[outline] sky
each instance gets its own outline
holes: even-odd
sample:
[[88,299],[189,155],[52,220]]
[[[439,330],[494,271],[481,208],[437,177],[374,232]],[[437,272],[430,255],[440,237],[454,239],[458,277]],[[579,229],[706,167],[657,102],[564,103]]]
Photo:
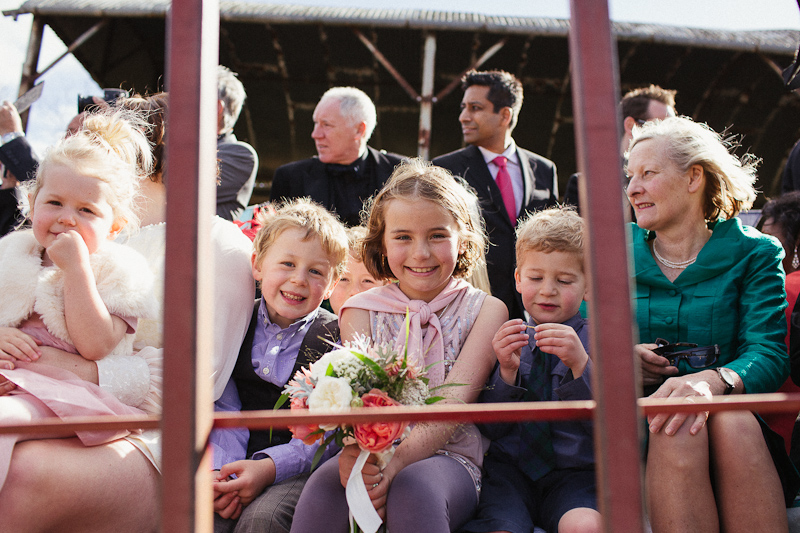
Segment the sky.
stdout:
[[[610,16],[616,21],[654,23],[701,28],[733,30],[800,29],[800,9],[796,0],[610,0]],[[42,97],[31,109],[27,135],[39,155],[58,139],[77,110],[77,95],[101,95],[102,91],[70,53],[43,76],[45,86]],[[433,3],[429,0],[403,0],[403,8],[446,10],[489,14],[563,18],[569,17],[569,0],[467,0]],[[10,17],[0,17],[0,100],[14,101],[18,95],[19,82],[27,48],[32,17],[24,14],[16,20]],[[260,3],[294,4],[298,5],[391,8],[397,6],[396,0],[295,0],[291,2],[273,0]],[[38,70],[42,70],[67,49],[52,31],[45,28]],[[22,4],[22,0],[0,0],[0,10],[16,9]]]

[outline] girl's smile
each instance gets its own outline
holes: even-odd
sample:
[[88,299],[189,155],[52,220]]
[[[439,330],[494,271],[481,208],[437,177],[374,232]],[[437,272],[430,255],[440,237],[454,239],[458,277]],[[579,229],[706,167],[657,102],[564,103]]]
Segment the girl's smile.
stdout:
[[446,286],[452,276],[459,254],[464,246],[461,242],[459,226],[453,216],[446,210],[432,201],[421,199],[409,199],[399,198],[390,201],[386,207],[385,216],[384,249],[389,266],[394,276],[398,280],[400,289],[411,299],[430,301]]

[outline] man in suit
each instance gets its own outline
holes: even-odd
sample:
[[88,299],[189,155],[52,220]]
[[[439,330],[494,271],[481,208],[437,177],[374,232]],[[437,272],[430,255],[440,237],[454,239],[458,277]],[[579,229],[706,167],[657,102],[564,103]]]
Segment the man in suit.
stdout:
[[[632,138],[632,131],[635,126],[640,126],[651,120],[662,120],[666,118],[676,116],[675,107],[675,99],[676,91],[664,89],[659,86],[651,84],[650,86],[633,89],[624,95],[619,105],[622,118],[623,133],[620,143],[620,154],[624,156]],[[578,187],[579,173],[574,173],[569,179],[564,196],[564,203],[576,206],[580,210]]]
[[273,201],[307,196],[338,215],[341,221],[348,226],[359,225],[363,202],[380,190],[403,157],[370,148],[367,143],[376,125],[377,115],[373,101],[362,91],[353,87],[334,87],[325,92],[316,107],[313,115],[314,125],[312,135],[317,151],[316,157],[290,163],[276,169],[272,184],[271,197]]
[[491,245],[487,254],[487,268],[492,294],[502,300],[508,308],[510,318],[523,318],[522,299],[515,289],[514,275],[515,263],[515,229],[517,221],[529,212],[555,205],[558,198],[556,167],[553,162],[530,151],[518,147],[511,136],[523,102],[523,86],[512,74],[502,71],[469,71],[462,80],[463,96],[459,118],[465,143],[470,146],[433,159],[433,163],[449,170],[455,175],[461,176],[476,190]]
[[258,166],[258,157],[252,146],[237,139],[233,133],[233,128],[240,114],[246,95],[243,85],[234,72],[221,65],[218,68],[218,136],[217,155],[219,167],[219,181],[217,189],[217,215],[230,221],[238,217],[248,205],[254,187]]

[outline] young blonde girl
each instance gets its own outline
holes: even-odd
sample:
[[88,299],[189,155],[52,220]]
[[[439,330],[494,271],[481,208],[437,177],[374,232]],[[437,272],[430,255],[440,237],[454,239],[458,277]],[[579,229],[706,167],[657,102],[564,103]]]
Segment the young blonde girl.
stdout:
[[[410,315],[409,356],[429,368],[430,385],[462,384],[438,390],[450,403],[475,402],[495,362],[490,340],[508,315],[503,303],[464,282],[485,245],[485,238],[470,216],[466,193],[445,170],[415,159],[398,167],[372,204],[363,247],[363,261],[374,278],[396,280],[391,284],[356,295],[346,302],[339,317],[343,340],[365,333],[377,342],[405,346],[404,322],[407,309]],[[473,424],[430,423],[417,424],[382,472],[372,461],[361,470],[373,505],[392,532],[448,532],[456,529],[471,516],[477,504],[482,460],[487,445]],[[344,448],[338,463],[329,461],[312,474],[296,507],[292,532],[318,531],[323,524],[332,531],[347,531],[348,514],[343,485],[359,452],[357,445]]]
[[[81,131],[60,141],[43,159],[29,193],[31,229],[14,232],[0,240],[0,375],[18,387],[12,395],[0,397],[0,423],[12,423],[53,416],[142,413],[69,372],[40,363],[30,364],[41,356],[39,345],[50,346],[96,361],[110,354],[131,354],[138,318],[152,318],[157,308],[153,288],[153,276],[144,258],[134,250],[111,241],[124,229],[131,230],[139,225],[134,209],[140,179],[139,168],[149,168],[151,155],[141,124],[131,114],[111,111],[87,116]],[[0,489],[4,482],[15,442],[29,436],[0,436]],[[81,432],[77,434],[85,445],[95,445],[124,436],[127,432]]]

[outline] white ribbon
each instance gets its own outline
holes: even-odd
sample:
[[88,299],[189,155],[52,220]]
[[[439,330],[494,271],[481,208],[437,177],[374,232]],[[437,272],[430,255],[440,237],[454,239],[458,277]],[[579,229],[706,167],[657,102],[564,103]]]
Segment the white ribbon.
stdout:
[[373,505],[363,481],[362,470],[370,454],[368,451],[361,450],[352,470],[346,486],[346,497],[349,508],[350,525],[352,532],[354,522],[359,526],[364,533],[375,533],[381,525],[382,521]]

